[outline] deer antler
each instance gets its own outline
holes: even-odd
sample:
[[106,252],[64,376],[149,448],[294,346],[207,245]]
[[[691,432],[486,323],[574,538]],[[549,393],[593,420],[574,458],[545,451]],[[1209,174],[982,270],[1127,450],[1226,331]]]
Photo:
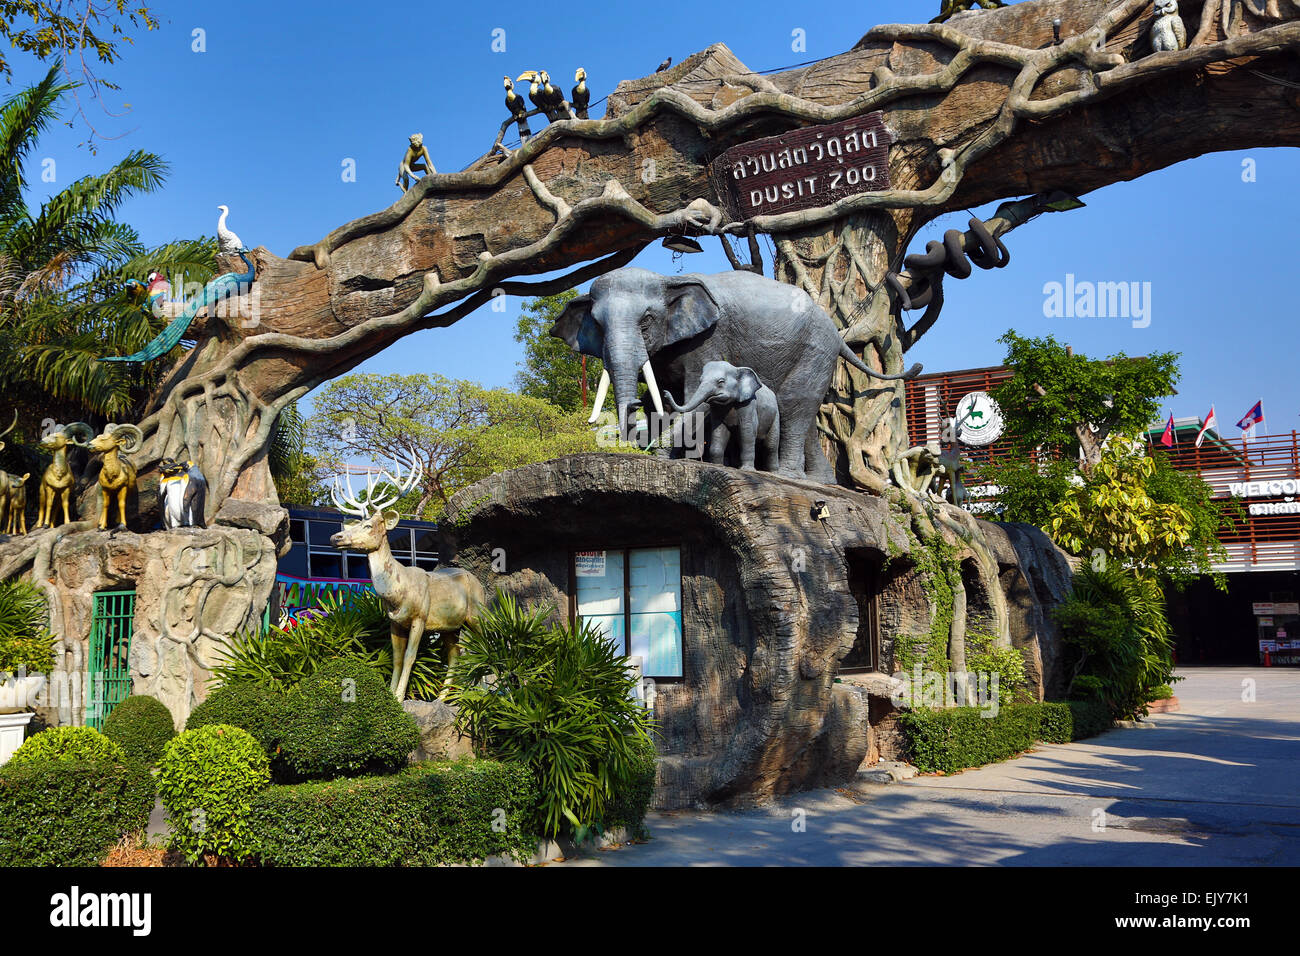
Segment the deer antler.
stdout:
[[[378,475],[368,474],[366,489],[362,498],[358,498],[351,485],[349,472],[342,476],[347,486],[346,494],[342,489],[339,476],[335,477],[331,492],[331,499],[341,512],[365,519],[394,503],[414,488],[422,474],[422,468],[413,448],[409,450],[412,466],[405,478],[396,477],[385,468]],[[390,494],[376,498],[376,491],[381,484],[391,485],[394,491]],[[394,457],[396,475],[402,475],[402,463]]]
[[[18,418],[18,411],[15,409],[13,421],[12,421],[10,426],[0,433],[0,439],[9,434],[15,428]],[[5,443],[0,440],[0,450],[3,450]]]

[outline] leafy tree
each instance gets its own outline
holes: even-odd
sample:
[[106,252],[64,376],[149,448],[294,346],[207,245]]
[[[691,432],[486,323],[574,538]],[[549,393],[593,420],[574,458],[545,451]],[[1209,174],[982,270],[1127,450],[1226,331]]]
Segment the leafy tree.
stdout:
[[413,454],[424,470],[420,483],[397,507],[405,513],[436,519],[454,492],[494,472],[577,452],[599,450],[594,435],[581,412],[566,412],[542,400],[503,389],[488,389],[475,382],[449,379],[437,374],[389,375],[358,374],[337,379],[324,386],[314,399],[316,410],[309,423],[309,442],[326,466],[337,472],[354,459],[409,463]]
[[[525,357],[515,382],[516,389],[524,395],[541,400],[566,411],[576,411],[585,407],[582,398],[582,358],[560,339],[549,336],[549,330],[568,304],[578,293],[573,289],[558,294],[529,299],[523,305],[514,340],[524,345]],[[586,371],[589,386],[593,391],[604,367],[600,360],[588,356]],[[593,398],[589,395],[587,408]]]
[[1148,578],[1169,566],[1181,566],[1187,559],[1187,548],[1194,530],[1188,510],[1178,505],[1154,501],[1146,486],[1156,469],[1154,460],[1114,441],[1081,484],[1068,483],[1063,498],[1051,508],[1050,532],[1064,548],[1079,555],[1098,551],[1107,562],[1114,560]]
[[1088,555],[1099,549],[1107,559],[1178,585],[1197,575],[1211,575],[1221,587],[1224,579],[1211,566],[1223,554],[1217,533],[1232,517],[1212,500],[1212,490],[1197,474],[1175,470],[1163,455],[1146,456],[1129,436],[1143,433],[1179,377],[1173,352],[1135,359],[1119,354],[1101,362],[1075,353],[1052,338],[1030,340],[1009,332],[1003,336],[1012,377],[993,391],[1018,454],[981,469],[980,480],[998,486],[999,519],[1028,522],[1044,529],[1069,550]]
[[[83,4],[70,4],[60,0],[0,0],[0,37],[9,41],[9,46],[43,60],[55,58],[57,68],[71,83],[77,71],[92,100],[98,100],[105,113],[110,112],[103,102],[102,91],[120,89],[116,84],[97,75],[92,60],[111,65],[121,56],[123,46],[134,44],[127,30],[142,28],[147,31],[158,27],[158,20],[147,6],[131,5],[126,0],[90,1]],[[9,81],[12,77],[12,65],[0,48],[0,75]],[[79,98],[76,110],[94,131]],[[93,134],[89,147],[94,154]]]
[[1118,353],[1104,360],[1089,359],[1050,337],[1025,339],[1010,330],[999,340],[1009,346],[1005,360],[1013,376],[991,392],[1001,407],[1009,434],[1027,449],[1038,447],[1045,457],[1081,457],[1085,471],[1100,461],[1102,446],[1111,433],[1139,434],[1158,416],[1161,399],[1172,393],[1178,380],[1177,353],[1169,352],[1134,358]]
[[328,492],[325,486],[322,465],[317,457],[306,452],[307,423],[295,401],[281,411],[273,428],[268,446],[268,465],[281,503],[308,506],[324,506],[329,504]]
[[58,82],[56,66],[39,83],[0,104],[0,390],[25,397],[14,444],[30,443],[40,436],[40,419],[102,421],[133,417],[165,374],[166,361],[140,366],[98,362],[102,355],[134,352],[155,336],[168,319],[147,313],[127,292],[127,279],[141,280],[156,270],[177,283],[207,281],[215,269],[215,243],[212,239],[182,240],[147,250],[135,230],[115,217],[125,199],[157,190],[165,180],[167,165],[155,154],[135,150],[105,172],[76,180],[34,210],[23,197],[28,183],[25,167],[41,133],[59,116],[60,100],[71,87]]

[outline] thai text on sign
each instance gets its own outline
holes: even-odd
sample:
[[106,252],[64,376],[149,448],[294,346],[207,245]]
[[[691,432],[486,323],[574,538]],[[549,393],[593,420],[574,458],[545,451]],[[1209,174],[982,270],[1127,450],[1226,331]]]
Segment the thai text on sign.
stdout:
[[711,166],[714,183],[720,201],[733,218],[741,220],[827,205],[852,194],[889,189],[888,152],[893,138],[883,121],[883,113],[876,112],[834,124],[808,127],[734,146],[720,154]]

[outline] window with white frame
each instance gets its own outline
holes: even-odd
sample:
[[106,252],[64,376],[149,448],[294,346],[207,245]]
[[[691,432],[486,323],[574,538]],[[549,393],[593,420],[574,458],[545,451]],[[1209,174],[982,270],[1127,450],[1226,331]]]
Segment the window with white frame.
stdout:
[[573,556],[575,602],[576,615],[598,626],[610,641],[626,655],[642,657],[644,676],[658,678],[679,678],[683,676],[683,645],[680,555],[678,546],[577,552]]

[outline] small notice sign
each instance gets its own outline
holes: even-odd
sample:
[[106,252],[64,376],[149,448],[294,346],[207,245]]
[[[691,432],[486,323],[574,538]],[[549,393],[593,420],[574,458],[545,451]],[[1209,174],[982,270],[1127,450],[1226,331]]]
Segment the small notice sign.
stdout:
[[1275,605],[1271,602],[1254,602],[1252,606],[1254,615],[1257,616],[1267,616],[1275,614]]
[[606,552],[602,551],[580,551],[575,553],[575,571],[577,577],[601,577],[605,576]]
[[800,128],[784,134],[743,143],[727,149],[714,160],[711,171],[715,189],[724,208],[733,218],[741,220],[823,206],[854,194],[890,188],[888,158],[893,136],[884,124],[883,113],[879,111],[833,124]]

